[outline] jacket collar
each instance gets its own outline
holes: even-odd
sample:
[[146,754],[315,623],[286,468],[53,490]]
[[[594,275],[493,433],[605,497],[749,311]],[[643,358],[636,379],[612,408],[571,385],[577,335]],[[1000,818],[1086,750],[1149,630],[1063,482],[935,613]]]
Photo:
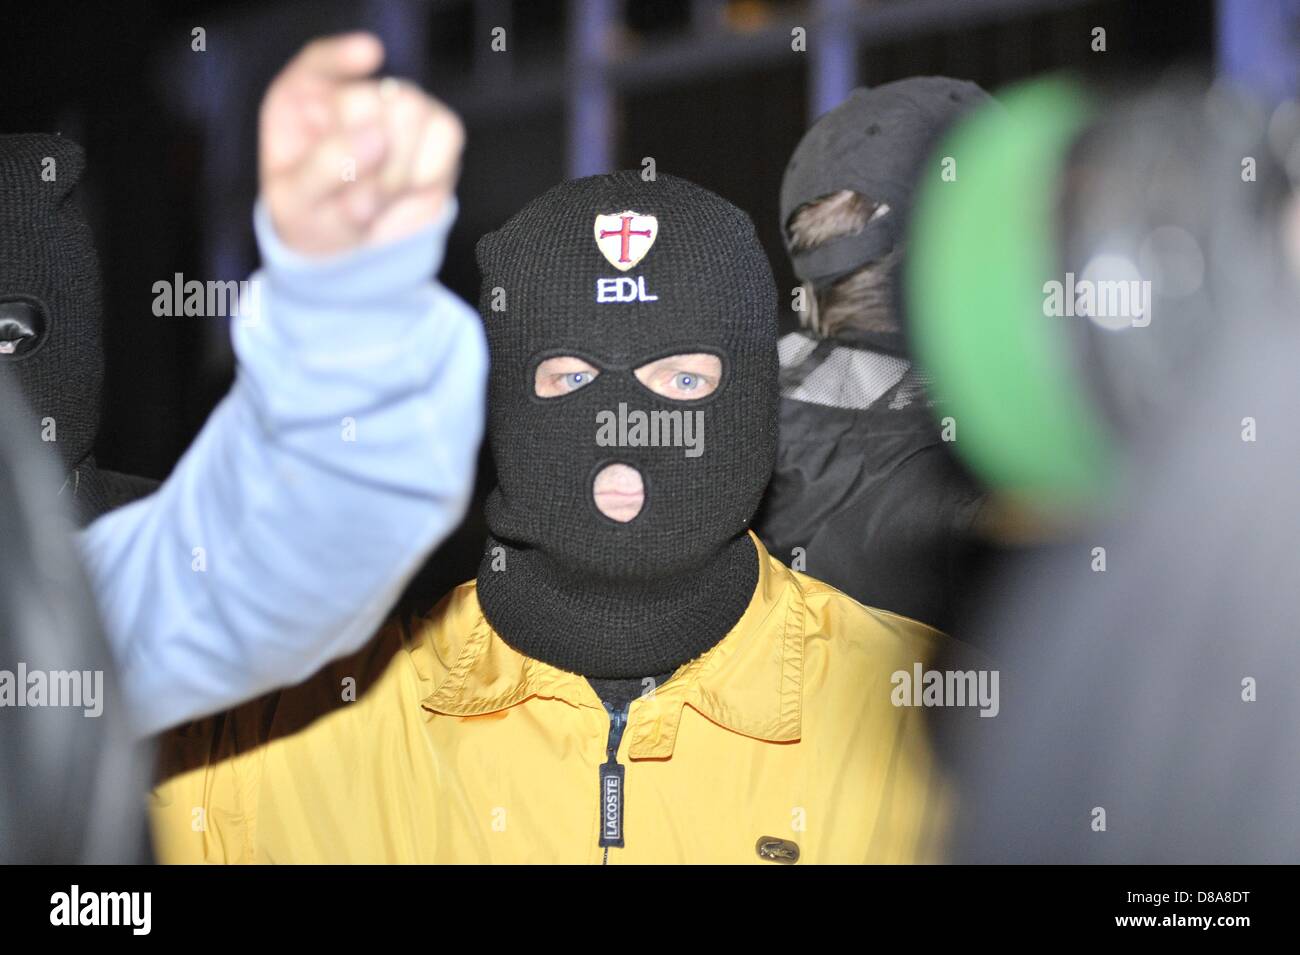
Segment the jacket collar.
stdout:
[[[672,756],[683,707],[688,705],[712,721],[738,734],[778,743],[800,739],[805,612],[802,591],[790,571],[773,559],[751,531],[759,562],[758,584],[746,610],[732,630],[714,647],[680,667],[669,681],[632,703],[628,722],[629,754],[631,759],[667,758]],[[471,632],[458,657],[422,704],[427,711],[467,717],[502,710],[535,697],[560,699],[573,706],[604,709],[587,679],[526,656],[508,646],[492,629],[475,603]]]

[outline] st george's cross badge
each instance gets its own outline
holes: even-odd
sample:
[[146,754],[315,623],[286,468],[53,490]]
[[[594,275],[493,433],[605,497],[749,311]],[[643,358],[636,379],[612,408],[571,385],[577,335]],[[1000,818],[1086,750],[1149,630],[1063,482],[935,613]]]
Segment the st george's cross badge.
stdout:
[[642,260],[654,244],[659,229],[656,217],[628,210],[617,214],[599,214],[595,217],[594,234],[597,245],[607,261],[621,271],[627,271]]

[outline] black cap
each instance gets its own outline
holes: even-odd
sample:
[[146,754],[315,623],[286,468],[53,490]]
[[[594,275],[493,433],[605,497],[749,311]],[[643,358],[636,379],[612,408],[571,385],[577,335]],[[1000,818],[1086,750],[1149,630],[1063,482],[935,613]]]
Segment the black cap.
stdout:
[[842,190],[852,190],[888,207],[888,212],[875,218],[861,232],[829,241],[813,249],[790,254],[797,276],[821,289],[866,264],[886,256],[901,240],[915,187],[928,154],[951,124],[968,110],[993,100],[977,84],[943,77],[912,77],[875,87],[855,89],[845,102],[820,118],[804,136],[789,161],[782,181],[780,207],[782,235],[790,251],[789,222],[798,207]]

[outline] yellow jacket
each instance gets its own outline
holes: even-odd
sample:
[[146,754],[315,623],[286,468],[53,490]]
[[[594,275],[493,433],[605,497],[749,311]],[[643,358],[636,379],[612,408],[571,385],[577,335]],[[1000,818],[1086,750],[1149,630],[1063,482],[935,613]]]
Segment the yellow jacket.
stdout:
[[164,736],[163,781],[154,794],[152,813],[157,852],[164,862],[641,863],[905,862],[935,860],[952,804],[926,741],[922,710],[891,703],[891,674],[933,661],[948,638],[922,624],[863,605],[770,557],[756,538],[761,570],[754,597],[736,627],[713,649],[678,669],[669,682],[633,702],[617,754],[624,776],[623,848],[601,848],[602,778],[611,719],[586,679],[529,658],[508,647],[485,622],[471,581],[457,588],[409,634],[389,625],[358,654],[332,665],[306,682]]

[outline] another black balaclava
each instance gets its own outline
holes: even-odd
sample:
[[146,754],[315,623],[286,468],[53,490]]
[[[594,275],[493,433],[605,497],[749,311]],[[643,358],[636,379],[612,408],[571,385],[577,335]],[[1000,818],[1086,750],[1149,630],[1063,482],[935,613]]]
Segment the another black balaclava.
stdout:
[[[915,186],[939,138],[963,112],[992,100],[977,84],[943,77],[913,77],[873,87],[855,89],[843,103],[817,120],[799,143],[787,164],[780,192],[781,231],[797,277],[821,291],[873,261],[880,260],[902,244]],[[795,212],[802,206],[843,190],[851,190],[887,206],[858,233],[843,236],[806,250],[791,253],[788,227]],[[901,352],[902,335],[893,333],[873,336],[846,328],[845,335],[864,334],[863,346]]]
[[[752,598],[758,571],[755,548],[746,531],[772,470],[777,426],[776,290],[770,266],[747,215],[706,189],[665,174],[648,183],[632,170],[563,183],[532,202],[476,247],[483,278],[481,305],[491,352],[488,433],[500,480],[485,510],[492,537],[478,574],[478,593],[485,615],[504,640],[526,655],[585,676],[617,680],[665,673],[714,646],[734,625]],[[621,404],[629,411],[703,413],[703,453],[690,458],[681,447],[601,447],[597,442],[597,413],[618,413]],[[722,359],[722,382],[712,395],[690,402],[660,397],[637,381],[634,369],[669,354],[713,352]],[[596,508],[591,487],[596,473],[611,462],[629,464],[642,474],[646,499],[638,516],[625,524],[606,517]],[[543,399],[534,395],[534,370],[543,357],[579,355],[601,371],[591,383],[563,397]],[[629,233],[652,232],[648,252],[640,242],[607,256],[597,244],[598,215],[628,222]]]
[[51,435],[67,477],[62,494],[73,496],[80,521],[86,521],[106,508],[106,493],[92,455],[99,417],[98,409],[103,375],[100,273],[91,231],[73,193],[86,165],[82,147],[66,138],[45,134],[0,135],[0,372],[15,378],[34,415],[38,435]]

